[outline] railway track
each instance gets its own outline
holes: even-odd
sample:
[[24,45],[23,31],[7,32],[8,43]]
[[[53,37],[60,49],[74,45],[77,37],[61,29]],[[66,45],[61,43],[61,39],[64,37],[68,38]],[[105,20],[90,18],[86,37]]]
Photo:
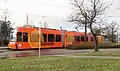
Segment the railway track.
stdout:
[[13,50],[11,50],[7,47],[0,47],[0,53],[12,51]]

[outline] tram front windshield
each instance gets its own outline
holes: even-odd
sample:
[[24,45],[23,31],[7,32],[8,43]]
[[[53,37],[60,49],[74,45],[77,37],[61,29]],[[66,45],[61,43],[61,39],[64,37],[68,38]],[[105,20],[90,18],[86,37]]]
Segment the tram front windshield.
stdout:
[[10,34],[10,42],[15,42],[16,40],[16,30],[13,30]]

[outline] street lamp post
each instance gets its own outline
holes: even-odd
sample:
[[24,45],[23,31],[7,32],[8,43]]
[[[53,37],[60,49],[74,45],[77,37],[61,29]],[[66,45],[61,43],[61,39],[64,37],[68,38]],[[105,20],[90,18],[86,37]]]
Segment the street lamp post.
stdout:
[[40,58],[40,54],[41,42],[40,43],[41,36],[40,31],[41,33],[41,24],[40,26],[41,22],[39,22],[39,56]]

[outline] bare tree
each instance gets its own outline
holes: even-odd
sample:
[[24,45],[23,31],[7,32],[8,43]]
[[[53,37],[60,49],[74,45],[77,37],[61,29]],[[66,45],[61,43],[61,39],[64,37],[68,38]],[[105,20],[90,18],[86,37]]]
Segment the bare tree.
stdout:
[[13,30],[12,25],[16,24],[15,23],[11,23],[8,19],[8,9],[4,10],[0,10],[2,11],[1,14],[2,15],[0,15],[2,20],[0,20],[1,21],[0,25],[1,23],[0,30],[1,35],[0,36],[1,36],[2,44],[3,45],[5,44],[3,43],[8,43],[9,42],[10,34],[12,31]]
[[13,28],[11,26],[11,22],[9,21],[5,22],[4,20],[2,24],[1,22],[1,30],[0,31],[2,35],[4,42],[8,42],[10,37],[10,33],[11,33]]
[[[0,14],[1,20],[2,18],[0,25],[1,23],[0,30],[1,36],[0,34],[1,38],[1,45],[4,45],[4,43],[7,38],[5,34],[7,33],[5,32],[7,27],[6,22],[7,22],[8,14],[8,10],[7,9],[5,10],[1,9],[1,16]],[[4,32],[4,30],[5,30],[5,31]]]
[[112,42],[116,42],[116,34],[119,27],[119,25],[115,22],[113,21],[105,26],[109,27],[108,28],[105,32],[106,36],[108,39],[109,40]]
[[[98,44],[97,35],[98,35],[95,31],[94,33],[95,27],[95,26],[99,25],[102,21],[101,16],[102,18],[104,14],[106,9],[112,4],[103,2],[105,0],[81,0],[83,1],[79,0],[74,0],[70,3],[74,6],[73,8],[74,12],[73,13],[69,19],[71,20],[69,21],[77,22],[77,24],[81,26],[85,26],[85,31],[87,26],[89,29],[90,27],[90,30],[93,36],[94,36],[95,44],[95,48],[94,46],[95,51],[98,51]],[[102,29],[101,27],[100,31]]]
[[[87,21],[87,13],[86,13],[82,11],[82,8],[78,8],[81,7],[83,4],[84,3],[84,0],[81,2],[81,4],[78,5],[77,3],[77,0],[74,0],[74,3],[73,2],[71,4],[73,4],[75,6],[75,8],[77,8],[77,12],[76,9],[74,9],[75,13],[71,15],[70,17],[68,17],[68,20],[69,22],[73,22],[78,25],[75,27],[78,30],[78,27],[83,27],[83,26],[85,27],[85,44],[87,42],[87,27],[88,27],[88,21]],[[83,15],[81,15],[82,13]],[[79,2],[79,1],[78,1]],[[80,10],[81,9],[81,10]]]

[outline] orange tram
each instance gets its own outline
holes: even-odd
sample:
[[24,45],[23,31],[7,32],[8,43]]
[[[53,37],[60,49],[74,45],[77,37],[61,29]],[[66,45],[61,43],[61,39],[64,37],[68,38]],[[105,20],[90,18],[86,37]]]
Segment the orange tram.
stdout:
[[[17,30],[13,33],[12,37],[13,35],[13,37],[9,43],[8,46],[8,48],[13,49],[27,49],[42,48],[59,48],[57,47],[63,48],[69,46],[67,45],[76,44],[81,44],[85,43],[85,36],[83,35],[86,35],[82,32],[69,31],[63,30],[54,29],[46,28],[29,27],[18,27],[14,30]],[[87,35],[86,39],[87,43],[94,43],[94,40],[92,35],[91,34],[87,34]],[[98,42],[101,43],[102,39],[102,37],[100,36],[98,36]]]

